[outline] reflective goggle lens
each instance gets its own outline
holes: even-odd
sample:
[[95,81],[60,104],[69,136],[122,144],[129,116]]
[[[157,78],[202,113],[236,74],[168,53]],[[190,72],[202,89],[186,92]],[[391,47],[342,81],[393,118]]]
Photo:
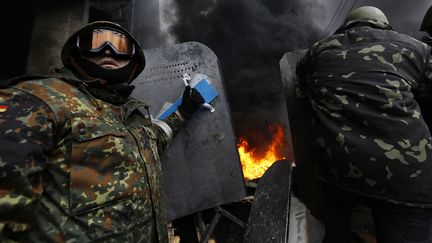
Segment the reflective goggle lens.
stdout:
[[134,54],[134,46],[131,40],[124,35],[118,32],[112,30],[100,29],[95,29],[95,30],[83,34],[78,37],[77,44],[81,50],[96,53],[100,51],[104,48],[106,44],[110,45],[116,54],[121,55],[126,55],[130,56]]

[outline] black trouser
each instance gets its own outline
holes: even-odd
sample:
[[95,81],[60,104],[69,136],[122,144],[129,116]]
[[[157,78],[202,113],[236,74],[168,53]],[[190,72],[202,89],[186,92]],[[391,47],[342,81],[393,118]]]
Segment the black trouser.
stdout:
[[349,243],[351,235],[351,220],[353,207],[360,204],[365,205],[371,208],[374,222],[377,240],[378,243],[432,243],[432,209],[426,209],[403,206],[369,199],[344,191],[327,186],[325,189],[324,206],[322,214],[322,220],[325,226],[326,232],[324,243]]

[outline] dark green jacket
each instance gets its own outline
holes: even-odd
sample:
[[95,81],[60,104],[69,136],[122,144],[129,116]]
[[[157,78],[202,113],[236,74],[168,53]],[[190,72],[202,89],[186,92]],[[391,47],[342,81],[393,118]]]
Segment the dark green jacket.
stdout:
[[412,206],[425,207],[432,207],[432,144],[430,131],[424,120],[415,97],[431,96],[432,68],[431,49],[425,44],[407,35],[395,32],[388,26],[370,21],[352,23],[340,29],[338,33],[313,45],[302,60],[298,63],[297,73],[300,77],[302,86],[309,98],[314,112],[317,141],[325,155],[317,161],[319,168],[319,177],[331,184],[372,197]]
[[[161,183],[162,178],[159,154],[168,142],[167,135],[146,116],[146,105],[131,98],[123,105],[115,105],[93,97],[90,93],[84,91],[69,83],[81,83],[65,69],[67,74],[56,77],[22,82],[8,89],[0,89],[0,199],[0,228],[3,239],[10,238],[25,242],[93,242],[98,241],[121,242],[167,242],[166,223]],[[167,121],[175,130],[183,124],[181,117],[174,115]]]

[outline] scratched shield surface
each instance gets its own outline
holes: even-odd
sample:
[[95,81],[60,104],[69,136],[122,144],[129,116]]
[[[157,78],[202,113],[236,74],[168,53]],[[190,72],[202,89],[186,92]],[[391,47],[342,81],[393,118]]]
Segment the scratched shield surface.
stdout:
[[218,59],[211,49],[198,42],[187,42],[166,47],[145,50],[146,66],[143,72],[133,83],[136,87],[133,96],[150,105],[152,115],[156,117],[165,102],[174,102],[181,96],[185,87],[182,79],[183,73],[188,73],[191,77],[195,74],[205,74],[210,80],[212,86],[217,92],[219,96],[210,103],[215,109],[214,114],[201,108],[177,135],[162,156],[162,167],[164,175],[164,189],[168,220],[171,221],[186,215],[227,203],[240,200],[245,196],[245,186],[230,116],[229,106],[225,92]]
[[320,212],[324,210],[322,200],[325,196],[323,192],[322,184],[316,178],[316,164],[322,160],[322,153],[316,150],[315,141],[315,136],[313,132],[312,121],[313,114],[307,97],[300,98],[297,85],[298,83],[298,78],[296,75],[296,64],[305,54],[307,50],[296,50],[298,51],[286,52],[280,61],[281,76],[284,88],[288,113],[290,115],[289,120],[291,127],[296,166],[293,170],[293,183],[296,184],[296,191],[297,195],[308,208],[315,212]]

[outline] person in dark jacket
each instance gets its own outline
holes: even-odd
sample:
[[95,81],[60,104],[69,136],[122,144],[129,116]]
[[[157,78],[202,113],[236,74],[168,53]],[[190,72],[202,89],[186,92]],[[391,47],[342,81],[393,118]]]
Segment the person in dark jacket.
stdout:
[[317,143],[324,155],[317,160],[318,168],[317,175],[326,185],[322,217],[326,230],[325,242],[349,242],[351,213],[354,206],[364,203],[372,208],[378,242],[432,242],[432,143],[430,131],[424,120],[420,109],[414,97],[431,96],[432,68],[431,47],[407,35],[393,31],[385,14],[380,9],[370,6],[364,6],[350,12],[346,18],[345,23],[331,36],[314,44],[299,62],[297,68],[301,88],[306,93],[314,114],[313,125],[316,131]]
[[[422,95],[424,96],[416,97],[416,101],[417,101],[422,111],[422,114],[425,121],[429,128],[432,128],[432,97],[430,96],[426,96]],[[423,19],[422,23],[420,27],[420,31],[423,31],[427,33],[427,34],[422,37],[421,38],[421,42],[422,41],[430,46],[432,46],[432,5],[427,11]]]
[[421,38],[422,41],[432,46],[432,5],[427,11],[423,19],[422,23],[420,27],[420,31],[424,31],[428,34]]
[[147,105],[129,96],[134,88],[131,83],[145,67],[144,53],[137,42],[126,29],[112,22],[99,21],[88,24],[71,36],[63,47],[61,56],[64,67],[48,77],[16,79],[0,90],[0,241],[39,242],[168,242],[167,226],[161,185],[162,177],[159,155],[176,132],[205,100],[194,88],[186,87],[179,110],[163,121],[154,119],[149,114]]

